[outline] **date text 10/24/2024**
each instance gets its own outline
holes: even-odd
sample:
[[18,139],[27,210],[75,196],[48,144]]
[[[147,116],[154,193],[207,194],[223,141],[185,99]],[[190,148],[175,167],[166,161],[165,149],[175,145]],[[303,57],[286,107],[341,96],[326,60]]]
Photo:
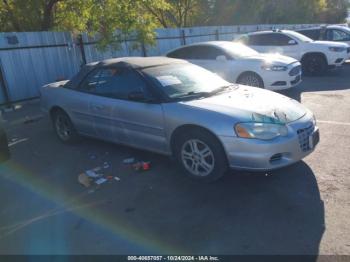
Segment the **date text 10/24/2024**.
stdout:
[[219,261],[219,258],[215,256],[209,256],[203,255],[205,256],[128,256],[127,259],[129,261]]

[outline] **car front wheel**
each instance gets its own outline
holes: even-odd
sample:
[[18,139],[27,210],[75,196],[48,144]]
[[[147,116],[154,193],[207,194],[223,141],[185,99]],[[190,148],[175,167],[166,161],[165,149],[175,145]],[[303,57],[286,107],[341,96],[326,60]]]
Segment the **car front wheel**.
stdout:
[[219,141],[213,135],[208,132],[200,130],[191,131],[181,135],[176,143],[175,151],[177,160],[187,175],[194,179],[206,182],[211,182],[220,178],[224,175],[228,168],[226,157],[225,153]]
[[319,55],[309,55],[302,60],[302,69],[305,74],[311,76],[318,75],[322,75],[327,69],[327,62],[323,56]]
[[61,110],[57,110],[53,115],[53,123],[55,131],[58,137],[62,142],[67,143],[72,143],[77,141],[78,139],[78,135],[69,117],[66,113]]
[[256,87],[264,88],[264,84],[263,81],[260,76],[252,72],[246,72],[248,73],[244,73],[238,77],[237,83],[239,84]]

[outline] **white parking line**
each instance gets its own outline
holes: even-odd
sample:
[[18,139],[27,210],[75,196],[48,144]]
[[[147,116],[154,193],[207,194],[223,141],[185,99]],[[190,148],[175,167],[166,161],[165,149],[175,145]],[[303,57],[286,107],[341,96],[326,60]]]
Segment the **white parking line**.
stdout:
[[331,121],[321,120],[317,120],[317,123],[321,123],[330,124],[339,125],[350,126],[350,123],[344,122]]

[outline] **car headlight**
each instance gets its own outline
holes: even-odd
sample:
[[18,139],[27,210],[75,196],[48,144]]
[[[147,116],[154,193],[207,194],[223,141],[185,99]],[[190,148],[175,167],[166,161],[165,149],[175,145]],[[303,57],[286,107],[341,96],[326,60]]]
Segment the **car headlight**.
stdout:
[[238,137],[244,138],[248,138],[266,140],[270,140],[280,136],[287,136],[288,134],[288,129],[285,125],[281,124],[260,123],[256,123],[250,122],[252,123],[240,123],[236,124],[234,128],[236,133]]
[[316,126],[317,124],[316,118],[314,114],[313,116],[313,121],[312,119],[313,126]]
[[346,48],[344,47],[329,47],[329,50],[333,52],[342,52],[346,51]]
[[287,66],[271,65],[264,65],[263,64],[262,69],[270,71],[287,71],[288,67],[287,69]]

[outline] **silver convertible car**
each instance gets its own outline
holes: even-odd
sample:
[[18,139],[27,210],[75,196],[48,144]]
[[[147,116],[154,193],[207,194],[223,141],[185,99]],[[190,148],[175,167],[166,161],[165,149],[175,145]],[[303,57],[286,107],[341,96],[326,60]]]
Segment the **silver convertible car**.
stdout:
[[265,171],[283,167],[297,162],[312,152],[319,140],[319,133],[314,115],[297,101],[273,92],[257,88],[229,83],[213,73],[183,60],[160,57],[140,58],[135,57],[114,59],[89,64],[83,67],[79,73],[70,80],[49,84],[41,88],[41,105],[43,110],[49,113],[55,130],[59,139],[66,143],[75,141],[79,135],[93,137],[112,142],[173,156],[187,174],[194,178],[205,181],[213,181],[224,175],[229,168],[256,171]]

